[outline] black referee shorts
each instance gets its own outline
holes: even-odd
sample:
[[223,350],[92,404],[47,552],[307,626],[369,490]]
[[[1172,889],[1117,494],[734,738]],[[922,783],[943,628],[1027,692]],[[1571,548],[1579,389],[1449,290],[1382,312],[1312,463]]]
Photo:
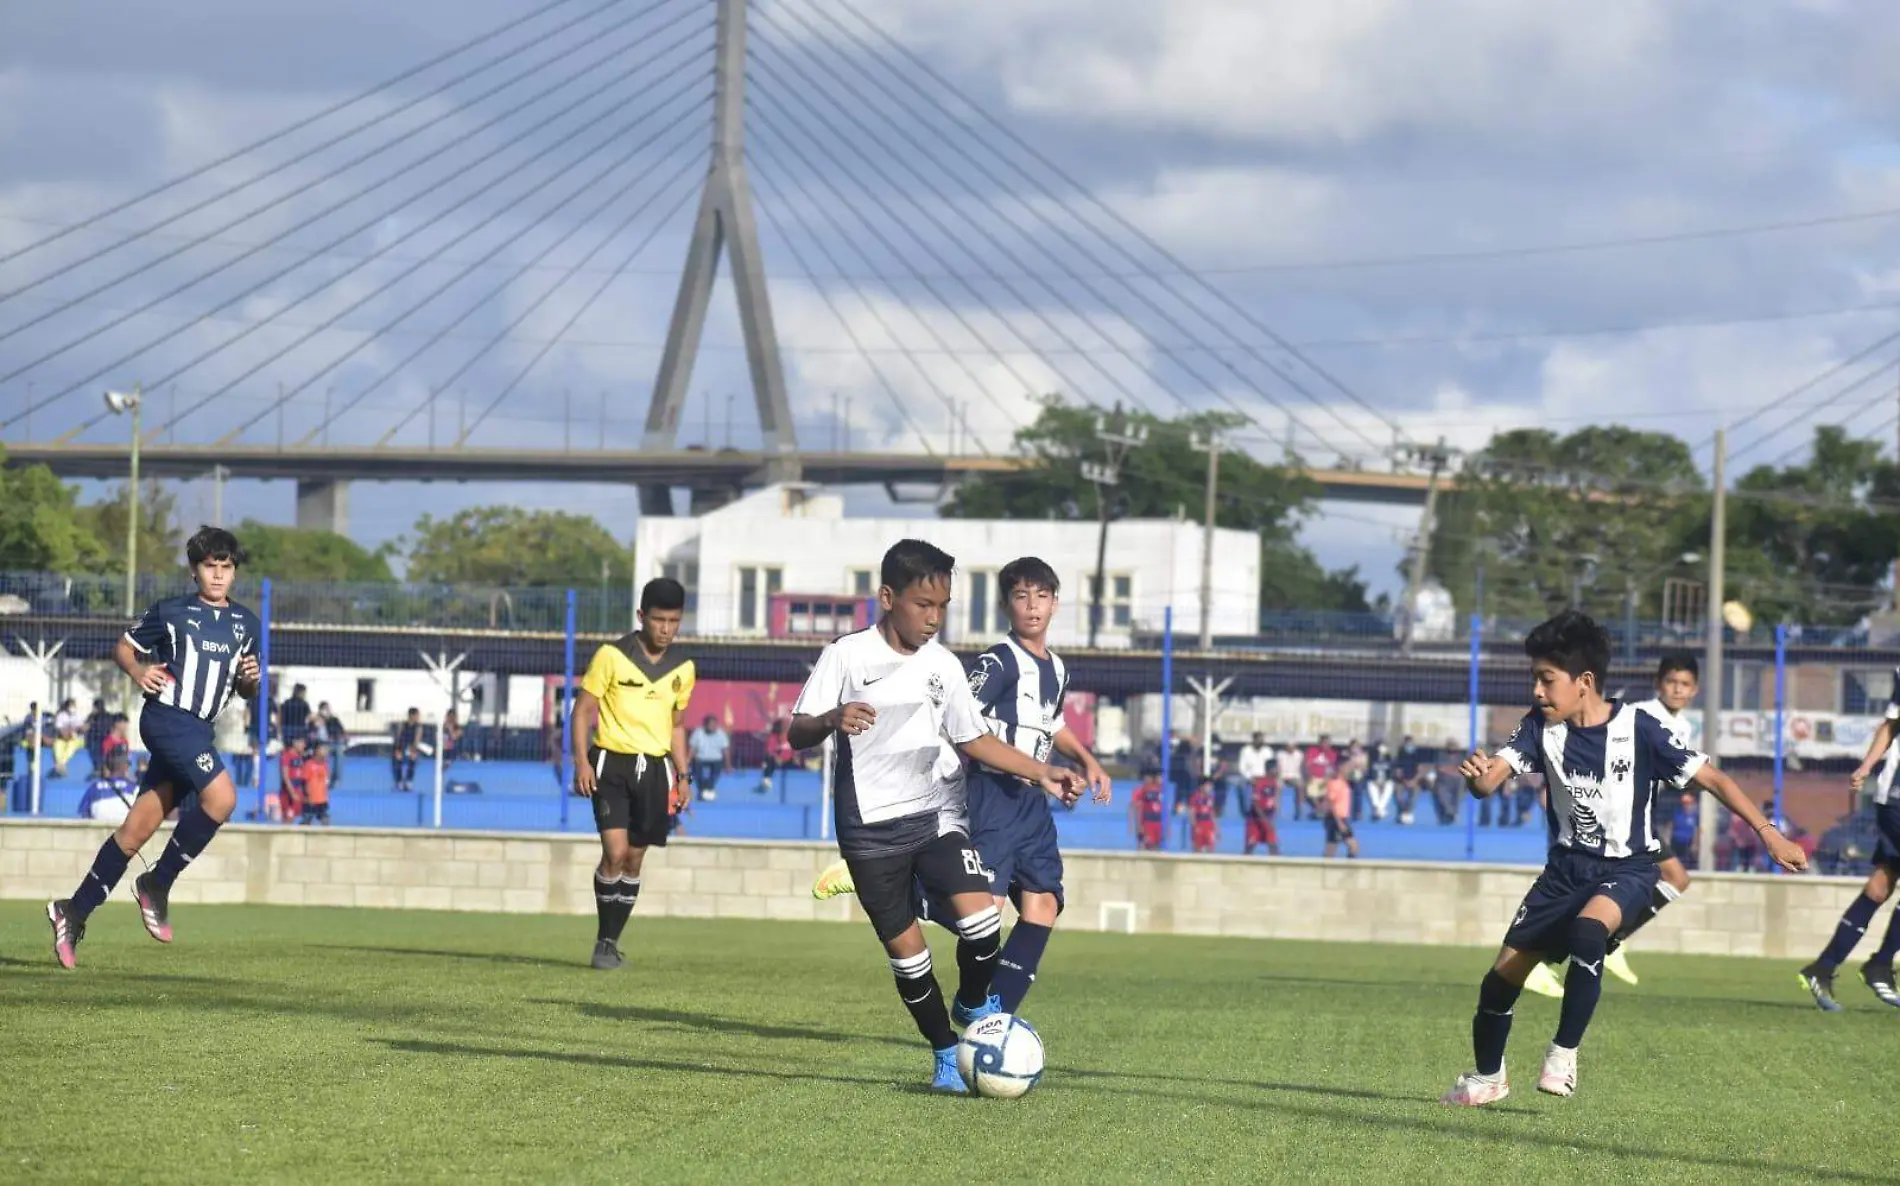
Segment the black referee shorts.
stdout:
[[598,832],[620,829],[627,831],[630,844],[636,847],[665,846],[668,838],[674,777],[670,756],[625,754],[594,747],[589,749],[589,760],[596,777],[596,788],[592,800]]
[[956,895],[979,894],[987,900],[992,894],[990,876],[972,842],[959,832],[937,836],[925,846],[907,853],[869,857],[846,857],[859,901],[872,923],[880,942],[889,942],[905,932],[916,920],[920,885],[924,900],[946,903]]

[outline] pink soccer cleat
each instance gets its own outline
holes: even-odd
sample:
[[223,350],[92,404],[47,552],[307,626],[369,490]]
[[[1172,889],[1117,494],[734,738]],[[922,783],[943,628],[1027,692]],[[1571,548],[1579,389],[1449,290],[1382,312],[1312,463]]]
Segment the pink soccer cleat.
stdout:
[[1564,1048],[1553,1043],[1548,1050],[1537,1086],[1540,1092],[1561,1097],[1569,1097],[1574,1094],[1577,1077],[1577,1050]]
[[76,945],[84,938],[85,924],[83,920],[74,919],[68,914],[69,900],[59,900],[47,903],[46,914],[53,931],[53,944],[56,958],[61,967],[70,970],[76,966]]

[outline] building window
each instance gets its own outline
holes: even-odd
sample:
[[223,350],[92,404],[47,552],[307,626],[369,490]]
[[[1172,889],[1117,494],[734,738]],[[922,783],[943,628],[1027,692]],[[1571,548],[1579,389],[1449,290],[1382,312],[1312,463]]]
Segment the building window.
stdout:
[[848,570],[847,590],[855,597],[869,597],[875,595],[878,587],[877,571],[869,568],[858,568]]
[[761,630],[768,619],[770,598],[782,588],[783,569],[775,566],[746,566],[739,569],[737,617],[739,630],[749,632]]
[[367,713],[373,711],[375,707],[375,680],[359,678],[356,682],[355,704],[357,713]]
[[969,601],[966,618],[972,638],[1005,633],[1009,630],[1009,617],[1001,604],[996,572],[988,570],[974,570],[969,573]]
[[696,619],[699,575],[697,561],[669,561],[662,565],[662,576],[679,582],[685,590],[686,596],[683,618],[682,629],[690,632]]
[[1855,716],[1881,713],[1892,692],[1892,672],[1885,669],[1848,669],[1842,672],[1842,688],[1840,711],[1845,715]]
[[[1132,625],[1132,575],[1125,573],[1108,573],[1107,577],[1108,583],[1108,595],[1103,600],[1103,623],[1112,628],[1126,629]],[[1090,607],[1095,603],[1096,578],[1091,573],[1088,584]],[[1085,607],[1084,622],[1089,612]]]

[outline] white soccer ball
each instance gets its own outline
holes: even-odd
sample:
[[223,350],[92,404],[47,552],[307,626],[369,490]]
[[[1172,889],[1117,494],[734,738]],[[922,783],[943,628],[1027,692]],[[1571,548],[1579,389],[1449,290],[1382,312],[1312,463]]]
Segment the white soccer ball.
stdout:
[[1006,1014],[993,1014],[977,1021],[964,1032],[957,1049],[959,1070],[965,1082],[976,1095],[995,1098],[1017,1098],[1028,1092],[1039,1080],[1044,1070],[1045,1057],[1042,1041],[1033,1027],[1021,1018]]

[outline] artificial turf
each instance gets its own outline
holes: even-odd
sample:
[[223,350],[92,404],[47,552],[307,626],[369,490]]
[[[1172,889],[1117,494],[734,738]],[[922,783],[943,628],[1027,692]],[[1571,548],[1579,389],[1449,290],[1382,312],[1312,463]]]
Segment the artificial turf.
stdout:
[[[634,919],[621,972],[590,971],[592,919],[296,908],[180,906],[170,948],[146,939],[130,904],[114,899],[94,919],[74,973],[54,967],[39,905],[0,903],[0,1182],[442,1181],[1118,1182],[1123,1181],[1893,1181],[1900,1177],[1892,1098],[1900,1016],[1843,975],[1844,1015],[1815,1012],[1785,961],[1631,955],[1644,983],[1609,986],[1582,1055],[1578,1096],[1563,1101],[1534,1093],[1537,1062],[1555,1024],[1557,1002],[1525,997],[1508,1059],[1516,1093],[1494,1109],[1454,1111],[1435,1100],[1469,1061],[1468,1020],[1488,953],[1481,950],[1058,933],[1023,1015],[1042,1031],[1051,1063],[1041,1086],[1020,1102],[941,1098],[922,1091],[929,1065],[868,929],[846,925]],[[949,941],[937,937],[939,976],[955,976]]]

